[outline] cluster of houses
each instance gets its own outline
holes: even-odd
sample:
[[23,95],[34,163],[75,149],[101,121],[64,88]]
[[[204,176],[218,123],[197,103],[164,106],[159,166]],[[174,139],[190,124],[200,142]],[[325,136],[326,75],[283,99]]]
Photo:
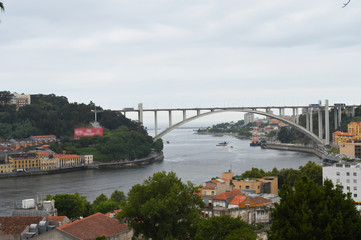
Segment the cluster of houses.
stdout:
[[206,182],[205,186],[200,189],[198,194],[201,196],[206,204],[206,208],[202,209],[203,217],[208,217],[225,215],[229,215],[233,217],[240,217],[246,222],[250,224],[268,224],[271,220],[271,209],[275,202],[279,202],[278,193],[278,177],[272,176],[256,179],[234,179],[234,174],[231,169],[227,172],[222,173],[221,178],[211,180]]
[[43,135],[39,136],[32,136],[28,138],[20,139],[11,139],[7,141],[0,141],[0,152],[8,152],[12,151],[21,150],[32,147],[40,146],[45,144],[46,145],[57,141],[57,139],[55,135]]

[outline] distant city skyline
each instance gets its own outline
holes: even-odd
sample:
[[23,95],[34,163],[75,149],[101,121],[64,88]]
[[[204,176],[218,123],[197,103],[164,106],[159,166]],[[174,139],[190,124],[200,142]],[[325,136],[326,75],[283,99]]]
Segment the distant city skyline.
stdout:
[[199,1],[115,1],[105,0],[100,3],[92,0],[51,2],[18,0],[14,1],[4,1],[6,12],[0,12],[0,69],[1,89],[13,92],[35,94],[54,94],[67,97],[70,102],[88,103],[92,101],[106,109],[137,108],[138,103],[143,103],[145,108],[216,107],[276,105],[306,105],[329,99],[330,104],[341,102],[349,104],[361,104],[361,71],[359,66],[361,49],[361,33],[357,31],[361,16],[361,2],[353,1],[347,7],[342,8],[344,1],[312,1],[292,2],[260,0],[256,2],[203,0]]

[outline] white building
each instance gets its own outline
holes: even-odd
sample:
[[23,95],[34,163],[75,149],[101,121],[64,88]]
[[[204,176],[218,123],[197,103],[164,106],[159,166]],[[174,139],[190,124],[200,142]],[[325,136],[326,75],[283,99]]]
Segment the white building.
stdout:
[[245,113],[244,116],[244,120],[246,126],[248,123],[253,123],[254,121],[254,113]]
[[346,195],[349,191],[353,199],[358,205],[361,204],[361,164],[359,163],[342,162],[329,166],[323,167],[323,181],[326,179],[330,179],[334,185],[343,185],[343,191]]

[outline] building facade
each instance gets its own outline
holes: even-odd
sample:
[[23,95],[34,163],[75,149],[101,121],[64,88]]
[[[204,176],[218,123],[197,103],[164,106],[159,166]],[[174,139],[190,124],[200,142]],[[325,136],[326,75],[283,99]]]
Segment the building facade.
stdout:
[[8,156],[8,161],[13,164],[14,171],[18,171],[25,170],[27,171],[38,170],[40,169],[40,161],[37,156],[36,153],[21,153],[17,154],[12,154]]
[[344,162],[340,162],[331,166],[327,166],[323,167],[323,180],[330,179],[334,185],[342,185],[344,194],[351,193],[351,196],[356,203],[361,204],[361,164],[357,163]]
[[6,173],[13,172],[14,168],[14,167],[13,163],[7,163],[3,164],[0,164],[0,173]]
[[65,167],[69,167],[80,166],[82,162],[81,161],[81,157],[80,155],[70,154],[54,154],[54,158],[56,158],[59,160],[55,160],[59,162],[59,167],[63,168]]

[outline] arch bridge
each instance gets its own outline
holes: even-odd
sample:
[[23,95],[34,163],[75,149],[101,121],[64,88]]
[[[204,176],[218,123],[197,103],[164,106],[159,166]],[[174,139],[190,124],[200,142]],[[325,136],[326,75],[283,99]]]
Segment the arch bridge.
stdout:
[[[186,108],[164,109],[143,109],[143,103],[138,104],[138,109],[130,108],[124,108],[121,110],[114,110],[122,113],[125,115],[129,112],[134,112],[138,113],[138,121],[143,125],[143,112],[154,112],[154,117],[155,131],[154,142],[173,130],[185,124],[200,118],[215,114],[229,112],[243,112],[251,114],[256,114],[266,116],[280,121],[290,125],[307,136],[318,144],[325,145],[329,144],[330,138],[329,115],[330,110],[334,109],[335,128],[341,125],[341,113],[343,109],[347,109],[350,115],[355,116],[355,109],[357,105],[334,104],[333,106],[329,106],[327,99],[322,107],[321,101],[317,104],[310,104],[307,106],[277,106],[255,107],[236,107],[214,108]],[[162,112],[161,111],[169,113],[169,127],[158,134],[158,112]],[[173,112],[179,112],[179,111],[183,113],[183,119],[177,123],[173,124],[172,117]],[[306,116],[306,127],[301,126],[299,123],[299,116],[298,112],[300,108]],[[312,117],[314,113],[318,113],[318,135],[314,134],[314,130]],[[285,118],[285,109],[292,109],[293,114],[291,118]],[[187,118],[187,112],[191,111],[196,112],[196,114]],[[274,114],[273,110],[278,111],[278,115]]]

